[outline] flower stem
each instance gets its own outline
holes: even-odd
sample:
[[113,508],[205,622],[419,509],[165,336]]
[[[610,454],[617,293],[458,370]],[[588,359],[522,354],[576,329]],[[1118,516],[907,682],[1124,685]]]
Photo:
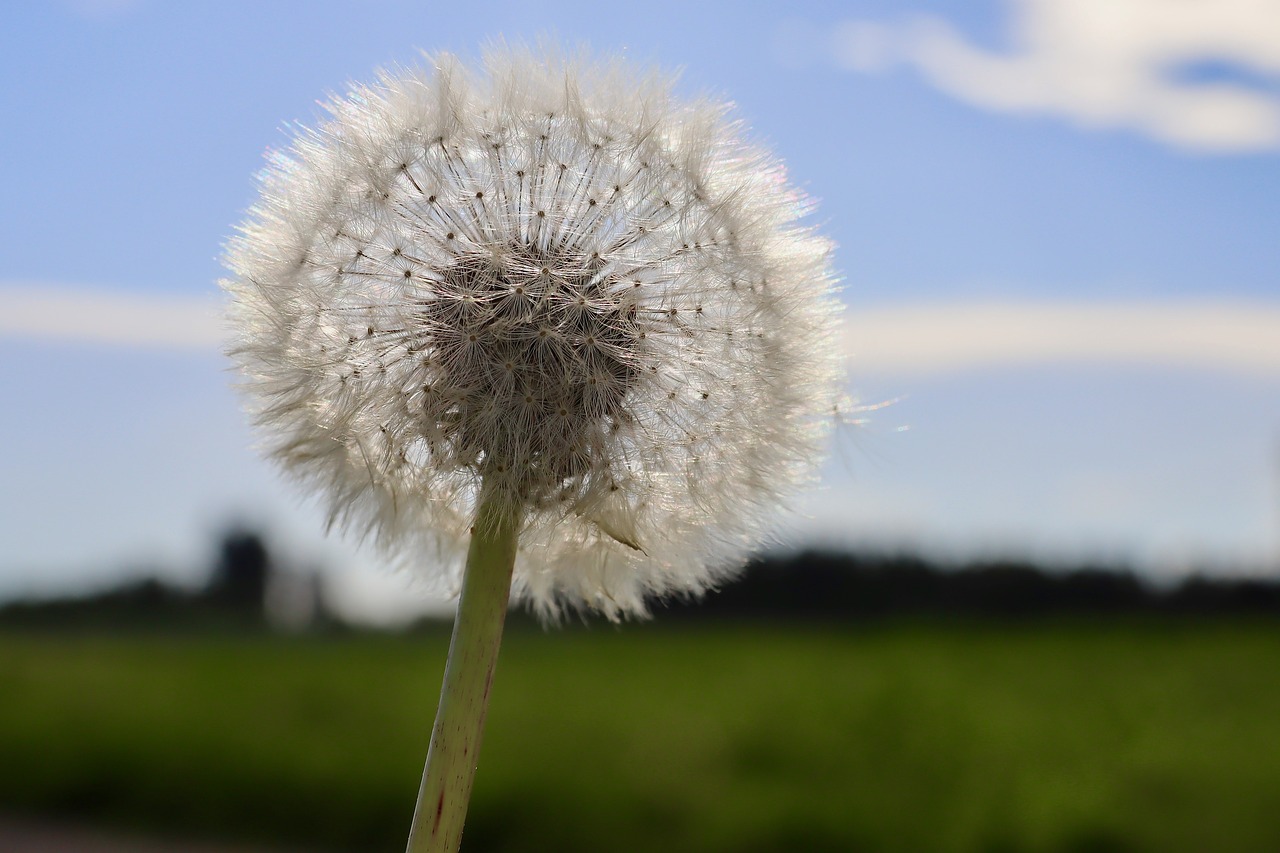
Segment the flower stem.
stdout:
[[490,690],[502,636],[517,546],[519,519],[500,498],[484,497],[477,510],[439,703],[407,848],[408,853],[454,853],[458,850],[474,778]]

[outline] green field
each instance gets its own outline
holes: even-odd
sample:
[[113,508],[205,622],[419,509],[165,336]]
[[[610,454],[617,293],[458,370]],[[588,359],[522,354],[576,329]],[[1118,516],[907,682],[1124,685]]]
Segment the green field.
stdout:
[[[770,628],[672,628],[654,625],[510,633],[501,661],[464,851],[660,851],[664,853],[750,851],[1280,851],[1280,624],[1116,623],[1024,626],[895,625],[847,631]],[[410,636],[313,638],[0,634],[0,812],[58,815],[157,833],[274,842],[319,850],[402,851],[439,686],[447,636],[440,632]]]

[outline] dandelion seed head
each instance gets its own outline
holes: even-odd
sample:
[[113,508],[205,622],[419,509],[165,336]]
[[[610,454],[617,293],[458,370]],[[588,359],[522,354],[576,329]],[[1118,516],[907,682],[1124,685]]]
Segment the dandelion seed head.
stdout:
[[647,596],[700,592],[729,576],[772,526],[779,504],[812,477],[842,397],[829,243],[799,221],[809,207],[770,154],[748,142],[724,104],[676,99],[670,78],[623,63],[564,57],[552,51],[498,47],[475,72],[450,55],[431,57],[425,68],[395,71],[328,103],[330,118],[269,158],[258,201],[228,247],[226,280],[237,337],[232,349],[271,457],[322,495],[334,523],[369,535],[444,592],[454,592],[481,488],[523,519],[513,593],[551,617],[565,608],[596,609],[611,617],[644,613]]

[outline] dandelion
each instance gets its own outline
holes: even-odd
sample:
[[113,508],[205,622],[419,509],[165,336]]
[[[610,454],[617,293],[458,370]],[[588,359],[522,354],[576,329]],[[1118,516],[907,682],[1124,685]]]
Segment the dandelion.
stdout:
[[723,104],[674,98],[671,79],[624,64],[500,46],[476,73],[449,55],[433,57],[426,70],[398,70],[327,104],[332,117],[273,158],[261,178],[261,197],[228,249],[226,282],[239,337],[233,349],[271,456],[325,499],[332,523],[366,534],[461,602],[410,850],[456,849],[508,594],[551,619],[568,610],[642,616],[652,596],[699,593],[730,576],[771,527],[779,503],[811,478],[840,405],[841,372],[834,342],[838,314],[827,242],[799,222],[808,206],[770,154],[747,141]]

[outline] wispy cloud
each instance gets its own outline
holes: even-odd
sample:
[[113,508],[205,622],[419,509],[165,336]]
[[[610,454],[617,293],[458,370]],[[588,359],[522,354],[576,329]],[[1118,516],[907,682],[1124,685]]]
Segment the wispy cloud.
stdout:
[[1280,304],[1181,303],[1051,304],[989,303],[893,307],[851,312],[847,325],[847,348],[855,371],[930,374],[1029,364],[1146,364],[1280,376]]
[[[1082,126],[1127,128],[1184,148],[1222,152],[1280,148],[1280,3],[1266,0],[1009,0],[1009,51],[992,51],[976,46],[942,17],[924,16],[893,24],[851,20],[822,33],[828,60],[847,70],[863,73],[882,70],[900,61],[916,67],[938,88],[962,100],[991,110],[1056,115]],[[794,25],[788,38],[795,42]]]
[[[1149,364],[1280,376],[1280,303],[1022,303],[994,302],[885,307],[850,310],[846,325],[846,346],[851,365],[857,373],[932,374],[1042,363],[1113,364]],[[0,283],[0,338],[213,352],[227,339],[216,298],[168,296]]]
[[207,350],[216,348],[225,337],[217,299],[114,292],[94,289],[47,285],[0,284],[0,339],[11,338],[186,350]]

